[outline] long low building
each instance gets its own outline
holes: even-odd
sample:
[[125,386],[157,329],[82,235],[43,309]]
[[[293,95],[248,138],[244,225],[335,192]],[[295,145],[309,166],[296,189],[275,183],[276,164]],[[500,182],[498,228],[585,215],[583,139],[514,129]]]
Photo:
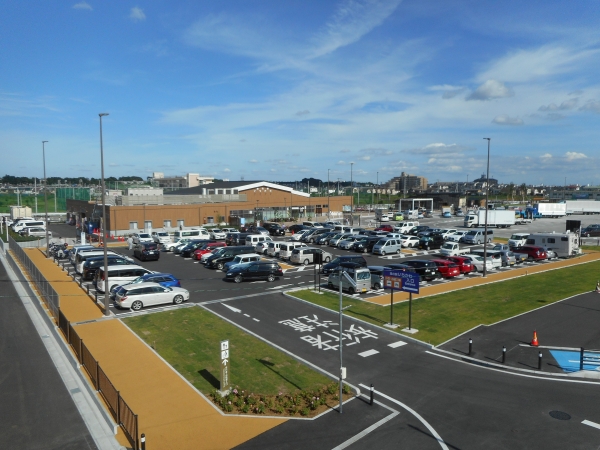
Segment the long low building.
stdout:
[[[128,199],[129,204],[106,204],[108,231],[112,235],[123,235],[133,231],[157,229],[171,230],[225,222],[233,226],[239,226],[242,220],[246,222],[307,218],[325,221],[327,217],[340,218],[344,212],[350,212],[351,196],[310,197],[309,194],[276,184],[263,181],[238,181],[236,182],[218,182],[165,193],[158,198],[146,196],[137,204],[131,204],[131,198]],[[102,204],[77,200],[67,200],[67,212],[83,229],[99,228],[102,214]]]

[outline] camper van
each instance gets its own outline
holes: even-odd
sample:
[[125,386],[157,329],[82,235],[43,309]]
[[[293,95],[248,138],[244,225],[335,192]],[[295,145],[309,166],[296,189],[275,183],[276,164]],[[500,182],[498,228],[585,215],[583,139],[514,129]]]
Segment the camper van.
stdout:
[[[371,288],[371,273],[368,267],[360,267],[353,269],[348,269],[344,271],[352,281],[342,275],[342,290],[346,290],[351,294],[368,292]],[[331,289],[339,289],[340,283],[340,271],[330,272],[328,279],[327,286]]]
[[579,249],[578,236],[574,233],[567,232],[565,233],[534,233],[530,234],[526,241],[526,245],[540,246],[548,250],[554,251],[558,257],[564,258],[579,254]]

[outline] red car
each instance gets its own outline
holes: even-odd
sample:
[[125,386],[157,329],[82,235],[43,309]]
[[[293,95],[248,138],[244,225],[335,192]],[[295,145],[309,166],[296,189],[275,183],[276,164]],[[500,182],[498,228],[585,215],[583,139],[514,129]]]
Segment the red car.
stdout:
[[219,242],[209,242],[200,247],[201,248],[196,249],[192,257],[196,260],[200,260],[202,255],[206,253],[212,252],[215,248],[222,247],[226,246],[226,243],[222,241],[217,241]]
[[528,245],[523,245],[517,249],[518,254],[519,253],[528,255],[528,261],[535,261],[544,260],[548,258],[547,252],[543,247]]
[[436,264],[437,268],[441,275],[445,278],[451,278],[460,275],[460,270],[458,266],[453,262],[448,260],[443,259],[433,259],[432,262]]
[[389,232],[393,232],[394,230],[393,226],[389,225],[382,225],[378,227],[373,231],[380,231]]
[[462,274],[467,274],[473,272],[474,269],[471,261],[469,258],[462,256],[449,256],[445,259],[456,264]]

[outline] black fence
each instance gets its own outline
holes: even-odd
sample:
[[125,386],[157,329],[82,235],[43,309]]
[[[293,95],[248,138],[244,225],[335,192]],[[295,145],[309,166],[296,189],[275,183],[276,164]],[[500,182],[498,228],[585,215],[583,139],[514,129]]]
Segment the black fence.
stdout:
[[105,400],[111,414],[117,423],[123,430],[134,450],[139,450],[138,417],[123,399],[118,391],[107,376],[68,320],[60,309],[59,297],[49,283],[17,243],[13,245],[14,241],[10,243],[12,251],[22,266],[28,271],[35,288],[52,315],[63,335],[75,354],[78,362],[83,366],[89,375],[95,390],[99,392]]

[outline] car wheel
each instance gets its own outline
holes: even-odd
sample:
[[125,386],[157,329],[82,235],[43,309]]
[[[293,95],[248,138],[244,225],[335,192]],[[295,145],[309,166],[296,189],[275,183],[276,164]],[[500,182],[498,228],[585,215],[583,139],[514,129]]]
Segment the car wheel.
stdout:
[[237,275],[234,279],[235,282],[238,283],[242,282],[243,280],[243,279],[241,275]]
[[363,253],[367,253],[368,252],[367,248],[364,248],[363,251]]
[[221,263],[221,262],[217,264],[217,269],[222,270],[224,267],[224,263]]
[[137,311],[141,310],[143,307],[143,305],[141,301],[137,300],[132,303],[131,308],[132,310]]
[[478,271],[478,269],[474,264],[472,270],[473,273],[477,273]]
[[329,263],[330,261],[330,257],[328,256],[326,257],[325,257],[324,261],[325,263]]
[[381,289],[381,285],[378,283],[377,283],[372,287],[376,290],[380,290]]
[[268,283],[269,282],[271,282],[275,281],[275,276],[273,274],[269,274],[267,278]]
[[173,300],[174,305],[175,304],[179,304],[183,303],[184,299],[182,295],[176,295]]
[[399,248],[397,251],[396,249],[396,254],[400,254],[401,252],[401,251]]
[[487,242],[490,243],[492,242],[491,237],[490,239],[489,237]]
[[309,264],[308,258],[307,260],[306,258],[303,262],[303,266],[304,264],[305,266]]
[[117,287],[119,286],[117,285],[112,285],[111,287],[110,285],[109,294],[110,292],[111,291]]
[[334,287],[332,283],[329,283],[327,284],[328,288],[333,289]]
[[354,287],[350,287],[348,290],[351,295],[353,295],[357,292],[356,291]]
[[533,262],[534,260],[530,255],[527,260],[529,262]]

